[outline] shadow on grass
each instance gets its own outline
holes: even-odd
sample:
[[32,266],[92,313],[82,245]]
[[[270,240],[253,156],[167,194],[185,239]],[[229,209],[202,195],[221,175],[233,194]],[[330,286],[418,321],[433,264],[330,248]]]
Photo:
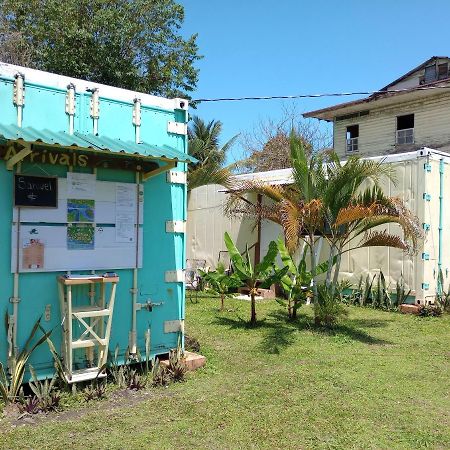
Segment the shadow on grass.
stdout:
[[301,331],[308,330],[315,333],[327,336],[342,336],[369,345],[390,345],[392,342],[372,336],[361,328],[378,328],[385,327],[390,320],[377,320],[363,319],[347,320],[343,323],[334,326],[330,328],[318,326],[314,325],[313,320],[309,315],[299,313],[297,319],[289,319],[286,313],[281,311],[276,311],[271,313],[263,320],[259,321],[254,325],[240,317],[231,318],[233,317],[215,316],[215,323],[225,326],[232,330],[262,330],[264,334],[263,338],[258,346],[262,351],[273,354],[279,354],[286,348],[295,343],[295,333]]

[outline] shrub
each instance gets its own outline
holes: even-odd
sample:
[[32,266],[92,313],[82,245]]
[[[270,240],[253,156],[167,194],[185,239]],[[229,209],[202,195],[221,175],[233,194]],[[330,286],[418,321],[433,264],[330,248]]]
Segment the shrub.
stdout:
[[339,293],[332,294],[331,289],[324,284],[318,286],[318,294],[317,299],[314,303],[314,320],[316,325],[330,327],[336,324],[340,319],[348,314],[346,309],[341,302],[340,299]]

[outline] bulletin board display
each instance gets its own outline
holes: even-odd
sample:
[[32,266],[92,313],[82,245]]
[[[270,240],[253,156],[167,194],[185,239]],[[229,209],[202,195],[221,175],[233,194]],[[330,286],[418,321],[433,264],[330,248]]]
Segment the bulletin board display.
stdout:
[[143,225],[143,186],[133,183],[125,183],[97,181],[94,174],[68,173],[68,178],[58,178],[58,200],[56,208],[30,208],[24,207],[14,208],[11,245],[11,272],[46,272],[57,271],[112,270],[142,267],[142,251],[143,237],[142,228],[136,224]]

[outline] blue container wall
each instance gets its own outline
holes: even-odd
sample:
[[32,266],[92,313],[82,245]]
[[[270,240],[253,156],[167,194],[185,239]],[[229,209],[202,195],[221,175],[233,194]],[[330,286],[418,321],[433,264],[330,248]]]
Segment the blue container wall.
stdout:
[[[144,309],[137,312],[137,341],[141,353],[145,354],[145,332],[151,329],[151,354],[156,355],[166,353],[177,344],[179,333],[164,333],[164,322],[184,319],[184,283],[165,283],[165,272],[184,269],[185,245],[184,234],[167,233],[165,229],[166,220],[186,220],[186,186],[177,184],[171,184],[166,181],[166,173],[162,173],[144,182],[143,253],[143,267],[138,270],[138,302],[163,302],[150,312]],[[61,345],[61,316],[56,282],[57,272],[42,273],[22,273],[19,278],[18,335],[18,347],[22,348],[36,320],[42,316],[42,324],[46,330],[53,330],[52,339],[58,349]],[[0,315],[7,311],[12,315],[12,306],[9,300],[13,295],[13,276],[11,272],[11,235],[13,200],[13,172],[6,170],[5,162],[0,160],[0,207],[3,219],[0,223],[0,242],[3,248],[0,257]],[[65,92],[26,84],[26,101],[22,125],[54,131],[68,131],[68,117],[65,113]],[[129,333],[132,327],[132,305],[133,269],[117,270],[120,277],[116,297],[110,342],[110,352],[118,345],[122,354],[124,354],[129,343]],[[181,151],[187,152],[186,137],[167,133],[167,121],[185,121],[185,112],[168,111],[142,106],[141,140],[160,146],[168,145]],[[134,140],[134,127],[132,123],[132,97],[129,103],[100,98],[99,135],[126,140]],[[90,116],[90,93],[77,93],[76,101],[75,131],[92,133],[92,120]],[[12,103],[12,82],[0,80],[0,106],[2,113],[0,120],[5,126],[16,122],[16,110]],[[30,360],[40,377],[49,376],[53,371],[53,360],[45,343],[35,351]],[[26,173],[40,175],[44,173],[66,178],[68,167],[61,166],[28,164],[24,163],[21,170]],[[97,179],[102,181],[135,182],[134,172],[98,168]],[[0,362],[7,363],[7,343],[5,328],[0,325]],[[84,351],[79,350],[74,363],[83,363]],[[50,320],[45,321],[44,311],[50,304]],[[74,171],[89,171],[89,169],[73,167]],[[186,170],[185,164],[179,164],[177,170]]]

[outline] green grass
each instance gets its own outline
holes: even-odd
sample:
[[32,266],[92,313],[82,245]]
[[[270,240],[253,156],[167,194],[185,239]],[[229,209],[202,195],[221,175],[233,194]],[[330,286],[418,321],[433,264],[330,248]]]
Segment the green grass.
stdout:
[[422,318],[353,307],[349,308],[349,317],[332,332],[318,330],[311,326],[312,311],[308,306],[300,310],[301,316],[296,322],[287,322],[284,310],[273,301],[265,301],[257,304],[258,319],[262,319],[257,328],[249,328],[243,319],[248,319],[250,304],[242,301],[226,301],[233,312],[218,313],[218,299],[201,298],[197,304],[187,303],[187,333],[198,338],[208,362],[207,368],[189,376],[188,382],[149,391],[140,403],[124,401],[123,405],[113,408],[108,400],[97,403],[95,410],[85,407],[85,412],[70,420],[48,420],[14,429],[0,421],[0,448],[100,448],[110,449],[159,448],[266,448],[387,449],[450,448],[450,317]]

